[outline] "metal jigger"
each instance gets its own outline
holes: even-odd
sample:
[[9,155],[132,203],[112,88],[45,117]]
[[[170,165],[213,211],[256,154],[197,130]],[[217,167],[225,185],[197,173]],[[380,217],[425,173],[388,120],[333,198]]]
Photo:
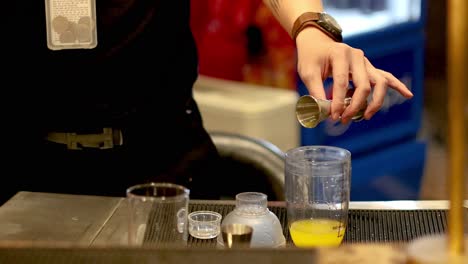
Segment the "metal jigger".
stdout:
[[221,231],[224,244],[226,248],[246,248],[250,247],[251,239],[252,241],[253,228],[250,226],[242,224],[228,224],[230,225],[225,225],[221,227]]
[[[330,116],[331,102],[333,101],[329,100],[317,99],[312,96],[308,95],[304,95],[299,98],[296,105],[296,116],[298,120],[301,125],[307,128],[312,128],[316,127],[319,123],[326,119]],[[364,114],[367,104],[354,116],[350,119],[355,122],[360,121],[364,118]],[[351,102],[351,98],[345,98],[344,107],[349,106]]]

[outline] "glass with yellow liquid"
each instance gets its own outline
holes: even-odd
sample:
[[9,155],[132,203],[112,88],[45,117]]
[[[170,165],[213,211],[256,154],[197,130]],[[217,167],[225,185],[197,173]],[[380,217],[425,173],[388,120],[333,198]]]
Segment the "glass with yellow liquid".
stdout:
[[349,200],[351,161],[351,155],[349,151],[340,148],[324,146],[306,146],[290,150],[286,153],[285,180],[288,224],[291,237],[296,247],[322,247],[339,246],[344,238],[347,224]]

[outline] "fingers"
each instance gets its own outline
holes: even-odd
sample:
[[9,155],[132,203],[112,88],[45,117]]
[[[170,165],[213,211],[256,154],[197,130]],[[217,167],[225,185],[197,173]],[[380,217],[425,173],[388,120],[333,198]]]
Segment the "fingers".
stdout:
[[331,108],[331,115],[333,120],[338,120],[342,114],[345,108],[344,103],[346,95],[347,90],[349,85],[349,66],[350,62],[348,49],[336,49],[331,57],[332,62],[331,63],[333,71],[332,75],[333,77],[333,98]]
[[375,68],[366,58],[365,60],[368,71],[369,76],[371,81],[374,85],[372,100],[365,112],[364,117],[367,121],[382,107],[388,88],[390,87],[394,89],[407,98],[413,97],[413,95],[409,89],[399,80],[391,74],[385,71]]
[[[367,104],[367,99],[373,87],[373,92],[372,101],[370,101],[364,114],[364,118],[369,119],[382,107],[388,88],[392,88],[408,99],[414,96],[403,83],[390,73],[376,68],[371,64],[365,56],[363,50],[355,49],[343,43],[333,43],[333,45],[315,46],[315,49],[311,50],[305,47],[301,48],[298,47],[298,72],[301,78],[311,95],[318,99],[327,99],[323,85],[324,79],[328,76],[333,76],[333,98],[331,106],[331,116],[335,121],[341,117],[342,122],[347,123]],[[350,106],[345,107],[344,105],[350,79],[353,83],[355,87]]]
[[404,84],[394,76],[392,74],[382,70],[378,70],[380,74],[386,78],[388,82],[388,85],[397,91],[401,94],[406,98],[411,98],[413,97],[413,93],[407,88],[405,84]]
[[371,87],[367,69],[366,66],[365,59],[363,51],[355,49],[351,53],[351,60],[350,69],[352,73],[353,81],[355,87],[355,91],[350,104],[345,110],[342,115],[342,122],[346,123],[366,104],[367,98],[371,91]]
[[308,70],[299,70],[299,74],[302,80],[308,89],[309,93],[314,97],[318,99],[326,99],[326,95],[324,90],[322,76],[320,67],[316,67]]
[[374,87],[373,91],[372,100],[368,106],[364,114],[364,119],[368,120],[381,108],[384,102],[384,100],[388,87],[388,83],[387,79],[380,74],[379,73],[376,69],[372,67],[369,71],[369,76],[372,81],[373,84],[374,82]]

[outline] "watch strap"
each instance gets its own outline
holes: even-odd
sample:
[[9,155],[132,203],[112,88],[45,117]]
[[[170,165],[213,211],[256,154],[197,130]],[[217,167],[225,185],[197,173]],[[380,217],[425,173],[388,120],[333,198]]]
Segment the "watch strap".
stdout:
[[299,33],[304,29],[308,27],[316,27],[328,36],[334,40],[338,42],[342,42],[342,39],[339,39],[316,22],[320,19],[320,13],[312,12],[306,12],[299,16],[294,23],[293,26],[291,33],[291,38],[295,41]]

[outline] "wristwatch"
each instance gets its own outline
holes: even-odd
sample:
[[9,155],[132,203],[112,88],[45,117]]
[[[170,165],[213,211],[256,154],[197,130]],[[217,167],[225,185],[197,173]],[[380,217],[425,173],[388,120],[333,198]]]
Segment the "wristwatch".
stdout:
[[318,28],[320,30],[336,41],[341,42],[343,41],[342,34],[342,29],[335,19],[330,15],[324,12],[320,13],[314,12],[306,12],[299,16],[294,23],[291,33],[291,37],[296,40],[298,34],[305,28],[311,26]]

